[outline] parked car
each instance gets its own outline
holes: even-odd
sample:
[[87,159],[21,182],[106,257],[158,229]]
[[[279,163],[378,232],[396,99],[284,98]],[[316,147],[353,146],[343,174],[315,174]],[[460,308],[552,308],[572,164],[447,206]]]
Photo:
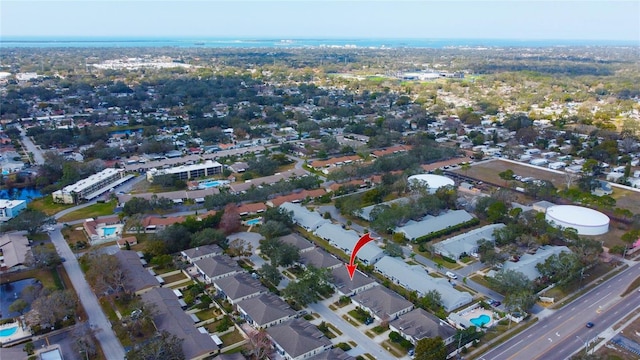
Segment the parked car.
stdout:
[[587,328],[592,328],[594,325],[594,323],[592,322],[587,322],[586,325]]

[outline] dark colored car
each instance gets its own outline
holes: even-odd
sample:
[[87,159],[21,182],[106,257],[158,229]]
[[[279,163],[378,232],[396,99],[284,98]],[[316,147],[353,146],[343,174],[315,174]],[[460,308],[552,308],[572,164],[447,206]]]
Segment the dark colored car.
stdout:
[[499,301],[494,301],[492,305],[495,307],[499,307],[501,304],[501,302]]
[[586,325],[587,328],[592,328],[594,325],[594,323],[592,322],[587,322]]

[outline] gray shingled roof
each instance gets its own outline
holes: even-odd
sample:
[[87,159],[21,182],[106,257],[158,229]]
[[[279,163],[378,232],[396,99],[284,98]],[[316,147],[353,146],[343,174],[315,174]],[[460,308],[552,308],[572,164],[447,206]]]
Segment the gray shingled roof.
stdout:
[[445,340],[455,335],[457,330],[446,322],[438,318],[422,309],[415,309],[390,322],[389,325],[410,337],[414,339],[414,343],[424,338],[429,338],[440,337]]
[[413,306],[413,304],[405,299],[405,298],[383,286],[376,286],[372,288],[359,293],[354,296],[353,300],[362,306],[370,309],[379,318],[383,319]]
[[298,319],[294,319],[285,323],[273,326],[267,329],[267,332],[274,342],[290,356],[294,358],[313,351],[314,350],[330,347],[332,343],[313,325],[305,320]]
[[453,226],[464,223],[473,219],[473,216],[464,210],[454,210],[435,217],[427,217],[419,222],[411,221],[401,227],[397,227],[395,230],[396,233],[403,233],[406,238],[410,240],[414,240],[421,237],[447,228]]
[[314,248],[315,249],[306,252],[300,253],[300,260],[302,264],[307,265],[311,265],[317,268],[333,268],[343,264],[342,262],[322,249]]
[[240,273],[214,280],[214,284],[225,293],[228,298],[233,302],[241,298],[252,295],[257,295],[266,291],[266,288],[258,281],[253,278],[247,273]]
[[270,293],[265,293],[258,296],[240,301],[237,305],[239,309],[242,309],[258,326],[262,327],[267,324],[277,320],[293,317],[296,313],[289,305],[280,298]]
[[288,235],[280,237],[279,240],[284,243],[292,245],[299,249],[302,252],[310,250],[315,247],[313,243],[298,234],[293,233]]
[[350,294],[359,289],[365,287],[369,286],[373,284],[377,285],[376,281],[372,278],[364,274],[358,270],[354,273],[353,279],[350,278],[346,267],[341,266],[336,268],[332,270],[333,284],[341,293],[346,294]]
[[183,340],[182,345],[182,349],[186,359],[190,359],[219,350],[217,346],[210,336],[199,332],[195,326],[192,318],[184,312],[179,303],[178,298],[171,289],[165,288],[155,288],[141,295],[143,302],[150,304],[155,304],[155,308],[156,314],[153,319],[158,330],[165,330]]
[[222,254],[223,252],[222,248],[215,244],[208,244],[210,245],[205,245],[189,249],[182,251],[182,255],[190,259],[195,259],[212,254],[217,255]]
[[333,348],[316,355],[309,358],[306,360],[355,360],[355,358],[349,355],[340,348]]
[[121,269],[124,270],[126,277],[126,287],[133,292],[137,292],[146,288],[158,287],[161,285],[156,278],[148,270],[144,268],[139,256],[137,252],[129,250],[121,250],[115,254]]
[[231,275],[243,271],[243,270],[237,263],[237,262],[226,255],[219,255],[212,257],[208,257],[195,261],[194,265],[200,269],[204,274],[210,278],[215,278],[220,276]]

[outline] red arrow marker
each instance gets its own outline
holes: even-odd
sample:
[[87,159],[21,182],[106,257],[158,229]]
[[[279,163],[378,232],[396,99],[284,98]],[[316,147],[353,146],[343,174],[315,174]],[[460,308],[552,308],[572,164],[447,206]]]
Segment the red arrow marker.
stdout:
[[374,240],[369,233],[365,233],[359,240],[354,247],[352,251],[350,259],[350,263],[346,265],[349,275],[352,281],[357,265],[355,262],[356,254],[363,246],[369,242]]

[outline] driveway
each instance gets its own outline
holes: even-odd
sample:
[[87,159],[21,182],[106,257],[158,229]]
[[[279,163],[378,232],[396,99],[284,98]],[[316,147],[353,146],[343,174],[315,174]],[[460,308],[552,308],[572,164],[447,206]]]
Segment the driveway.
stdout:
[[[86,312],[89,321],[97,330],[96,337],[107,359],[124,359],[125,355],[124,349],[115,335],[108,320],[102,310],[95,295],[87,282],[76,258],[61,234],[62,224],[57,224],[49,234],[51,239],[57,250],[59,255],[65,258],[64,267]],[[81,321],[86,321],[87,319],[81,319]]]
[[360,353],[369,353],[379,360],[395,360],[396,358],[389,353],[374,341],[352,325],[348,323],[340,316],[328,308],[328,303],[332,300],[326,300],[319,303],[315,303],[307,306],[312,310],[321,316],[324,320],[338,328],[342,332],[344,336],[358,344],[354,350],[356,350]]

